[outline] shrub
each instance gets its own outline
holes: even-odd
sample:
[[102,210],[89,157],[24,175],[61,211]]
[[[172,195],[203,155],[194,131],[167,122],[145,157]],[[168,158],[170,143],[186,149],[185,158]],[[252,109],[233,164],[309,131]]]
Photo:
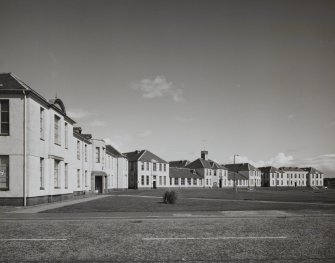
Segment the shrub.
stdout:
[[163,202],[166,204],[174,204],[177,200],[177,193],[173,190],[168,190],[164,192],[163,198]]

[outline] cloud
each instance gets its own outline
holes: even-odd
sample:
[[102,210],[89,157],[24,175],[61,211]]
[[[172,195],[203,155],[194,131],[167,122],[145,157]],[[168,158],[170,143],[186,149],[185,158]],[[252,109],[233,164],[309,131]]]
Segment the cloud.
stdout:
[[325,126],[328,128],[334,127],[335,125],[335,121],[331,122],[330,122]]
[[295,117],[295,115],[294,114],[290,114],[290,116],[289,114],[287,118],[288,120],[289,121],[290,121],[294,119]]
[[144,130],[146,131],[142,131],[137,133],[136,134],[135,136],[140,138],[144,138],[152,135],[153,133],[153,132],[149,130]]
[[157,77],[153,80],[147,79],[140,80],[142,81],[132,83],[131,85],[133,89],[141,91],[143,94],[142,93],[143,98],[151,99],[154,98],[168,96],[172,97],[172,99],[176,102],[180,102],[184,100],[183,95],[183,91],[180,89],[176,88],[172,82],[168,82],[164,76],[155,76]]
[[113,136],[109,138],[105,138],[102,140],[104,140],[106,144],[111,145],[115,148],[121,152],[123,151],[122,149],[124,148],[127,143],[131,140],[131,136],[130,136],[126,134],[124,135],[113,135]]
[[196,119],[188,117],[176,116],[175,119],[177,121],[183,123],[194,121]]
[[67,115],[72,118],[75,119],[81,119],[86,117],[92,114],[88,112],[80,109],[71,109],[67,111]]

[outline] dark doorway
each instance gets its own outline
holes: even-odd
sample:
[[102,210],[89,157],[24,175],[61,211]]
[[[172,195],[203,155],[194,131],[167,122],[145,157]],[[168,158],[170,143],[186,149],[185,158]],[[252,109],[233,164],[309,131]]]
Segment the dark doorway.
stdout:
[[220,179],[219,182],[219,188],[222,188],[222,179]]
[[153,189],[156,189],[156,181],[153,181]]
[[295,182],[295,187],[297,187],[297,182]]
[[95,176],[95,188],[96,192],[101,193],[102,193],[103,187],[103,183],[102,176]]

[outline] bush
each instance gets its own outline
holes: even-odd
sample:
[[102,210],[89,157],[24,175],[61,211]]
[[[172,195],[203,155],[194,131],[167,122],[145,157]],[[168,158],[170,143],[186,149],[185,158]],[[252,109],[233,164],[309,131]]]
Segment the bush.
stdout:
[[174,204],[177,200],[177,193],[173,190],[168,190],[164,192],[163,198],[163,202],[166,204]]

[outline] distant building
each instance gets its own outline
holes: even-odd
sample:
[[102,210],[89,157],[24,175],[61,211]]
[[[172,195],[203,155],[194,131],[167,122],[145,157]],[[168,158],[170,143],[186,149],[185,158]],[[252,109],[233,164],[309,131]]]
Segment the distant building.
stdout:
[[187,168],[177,167],[170,167],[169,169],[170,183],[170,187],[179,187],[183,188],[184,187],[203,187],[203,177],[196,172],[196,170]]
[[258,167],[258,168],[261,172],[261,185],[264,187],[281,187],[288,186],[287,178],[287,174],[285,172],[281,171],[275,167],[271,166],[266,166],[268,167]]
[[169,164],[170,169],[171,167],[178,168],[183,168],[191,162],[187,160],[179,160],[177,161],[170,161]]
[[[259,169],[248,163],[239,163],[237,164],[225,164],[224,166],[231,172],[240,174],[244,179],[247,183],[247,185],[243,185],[243,186],[250,187],[261,187],[261,172]],[[239,183],[238,180],[237,183]],[[241,179],[243,182],[242,178]]]
[[308,172],[298,167],[280,167],[279,170],[280,171],[286,174],[287,180],[287,186],[294,187],[303,187],[307,186],[307,174]]
[[108,166],[111,172],[110,171],[109,189],[127,189],[128,187],[128,162],[127,157],[120,152],[112,146],[110,145],[106,145],[106,151],[108,158],[107,160]]
[[169,163],[164,160],[151,152],[147,150],[137,150],[132,152],[124,153],[128,160],[129,186],[129,188],[139,189],[148,188],[160,188],[169,187]]
[[307,171],[307,186],[314,187],[323,187],[324,185],[324,174],[318,170],[312,167],[305,167],[300,169]]

